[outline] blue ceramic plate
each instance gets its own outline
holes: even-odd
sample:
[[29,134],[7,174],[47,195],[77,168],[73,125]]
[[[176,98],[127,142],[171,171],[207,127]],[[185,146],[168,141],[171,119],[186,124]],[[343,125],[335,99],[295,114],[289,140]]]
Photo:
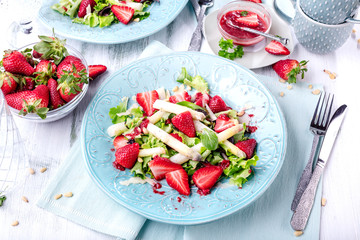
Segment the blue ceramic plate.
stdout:
[[127,25],[121,23],[102,28],[98,27],[92,28],[86,25],[72,23],[71,19],[67,16],[64,16],[50,8],[54,4],[59,2],[61,0],[44,0],[38,14],[39,19],[44,25],[50,29],[55,28],[56,33],[64,37],[92,43],[105,44],[125,43],[143,38],[153,34],[165,27],[175,19],[185,6],[188,0],[162,0],[160,4],[155,2],[148,8],[150,15],[147,19],[139,22],[133,22]]
[[[256,199],[266,190],[276,177],[283,163],[286,146],[286,131],[285,122],[280,109],[274,98],[266,88],[256,77],[253,72],[230,61],[213,55],[193,52],[180,52],[136,61],[113,74],[100,88],[88,107],[83,120],[81,137],[82,141],[82,150],[90,176],[101,189],[117,202],[131,210],[153,220],[169,223],[186,225],[203,223],[218,219],[235,212],[251,203]],[[160,190],[165,191],[164,195],[154,193],[150,184],[124,186],[118,183],[131,177],[130,171],[118,171],[111,165],[115,158],[112,148],[112,139],[108,137],[106,130],[111,124],[108,114],[110,108],[116,106],[124,96],[131,97],[139,92],[147,91],[164,87],[171,90],[177,84],[176,79],[181,71],[181,67],[185,67],[191,75],[199,74],[208,81],[212,95],[220,95],[228,105],[235,109],[242,109],[245,105],[253,107],[246,112],[254,114],[252,124],[258,126],[258,130],[251,135],[258,141],[257,152],[260,158],[257,165],[254,169],[255,175],[240,189],[227,183],[227,178],[213,188],[210,195],[202,196],[196,193],[196,187],[192,187],[192,193],[189,197],[181,196],[167,185],[165,180],[160,181],[163,186]],[[129,105],[133,104],[132,100]]]

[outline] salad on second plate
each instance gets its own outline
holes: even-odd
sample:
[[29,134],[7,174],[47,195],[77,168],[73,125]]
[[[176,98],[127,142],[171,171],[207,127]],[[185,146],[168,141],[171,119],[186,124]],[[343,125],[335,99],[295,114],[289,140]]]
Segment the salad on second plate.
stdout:
[[93,27],[104,27],[109,26],[114,23],[120,23],[127,24],[132,21],[138,22],[149,17],[150,13],[147,9],[154,1],[160,2],[157,0],[122,0],[124,1],[116,0],[59,0],[61,1],[50,8],[62,14],[70,17],[74,23],[84,24]]
[[[170,97],[170,91],[163,88],[146,92],[138,93],[133,98],[137,102],[128,108],[128,98],[124,97],[118,106],[111,108],[109,114],[113,124],[107,130],[110,137],[114,137],[113,141],[115,154],[114,167],[120,170],[130,169],[134,177],[119,184],[127,185],[133,183],[143,183],[147,182],[153,185],[154,192],[164,194],[156,190],[162,185],[154,180],[166,179],[168,185],[183,195],[190,195],[191,191],[190,185],[195,184],[198,188],[198,194],[203,195],[209,194],[212,187],[222,178],[230,178],[229,183],[241,187],[253,173],[252,166],[256,165],[258,158],[255,152],[256,140],[248,137],[256,130],[256,126],[248,126],[252,116],[242,110],[238,112],[227,105],[219,95],[211,96],[209,92],[208,83],[199,75],[193,77],[188,74],[184,67],[177,81],[183,85],[172,88],[174,94]],[[198,90],[192,96],[186,91],[192,88]]]

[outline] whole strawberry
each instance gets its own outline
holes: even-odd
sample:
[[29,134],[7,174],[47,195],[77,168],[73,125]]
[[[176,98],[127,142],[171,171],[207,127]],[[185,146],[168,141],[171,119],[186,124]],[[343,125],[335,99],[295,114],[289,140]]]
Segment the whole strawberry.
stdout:
[[29,64],[23,54],[15,50],[15,51],[10,50],[6,50],[2,62],[3,62],[3,66],[5,69],[7,71],[14,74],[19,74],[27,76],[31,76],[34,72],[34,68]]
[[64,101],[68,102],[72,100],[76,95],[82,91],[82,87],[84,83],[88,84],[88,76],[86,72],[86,68],[80,59],[74,56],[68,56],[57,66],[58,85],[58,89],[61,96]]
[[61,40],[57,38],[54,33],[54,37],[44,36],[39,36],[40,42],[35,45],[34,48],[33,54],[34,58],[39,58],[45,60],[53,60],[56,65],[58,65],[65,57],[69,55],[69,54],[65,46],[66,40]]
[[20,91],[33,90],[35,87],[35,79],[31,77],[27,76],[25,76],[17,75],[19,79],[19,86],[18,91]]
[[34,74],[36,75],[36,82],[38,85],[42,85],[42,84],[46,85],[48,80],[55,74],[57,66],[52,62],[48,60],[41,60],[36,66]]
[[129,144],[122,147],[116,150],[115,157],[116,157],[115,162],[120,165],[126,168],[131,169],[135,164],[137,160],[139,152],[139,149],[140,147],[138,143],[132,143],[134,144]]
[[29,91],[25,91],[9,94],[5,96],[5,98],[9,106],[14,108],[20,110],[19,114],[24,115],[28,113],[37,113],[42,119],[46,119],[46,114],[49,109],[47,108],[49,101],[49,90],[47,86],[43,85],[39,85],[35,90]]
[[3,92],[4,95],[6,95],[12,92],[16,89],[19,82],[19,79],[12,74],[8,72],[0,72],[0,87]]
[[288,83],[296,83],[297,77],[297,75],[301,73],[301,77],[303,80],[305,72],[307,72],[306,64],[309,62],[304,60],[299,63],[297,60],[289,59],[285,59],[287,60],[281,60],[276,63],[272,66],[273,69],[279,76],[281,78],[288,81]]
[[55,109],[65,104],[65,103],[61,97],[57,89],[58,86],[57,81],[51,78],[48,81],[48,85],[50,98],[50,102],[52,109]]

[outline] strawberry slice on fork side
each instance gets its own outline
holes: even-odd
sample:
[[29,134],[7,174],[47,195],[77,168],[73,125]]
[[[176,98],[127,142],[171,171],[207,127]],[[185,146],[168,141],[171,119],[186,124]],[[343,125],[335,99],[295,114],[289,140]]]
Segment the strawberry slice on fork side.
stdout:
[[138,103],[143,109],[145,111],[145,115],[147,116],[151,116],[155,111],[156,110],[153,106],[154,102],[159,99],[159,96],[157,91],[155,90],[151,91],[145,92],[142,93],[138,93],[136,96],[136,99]]

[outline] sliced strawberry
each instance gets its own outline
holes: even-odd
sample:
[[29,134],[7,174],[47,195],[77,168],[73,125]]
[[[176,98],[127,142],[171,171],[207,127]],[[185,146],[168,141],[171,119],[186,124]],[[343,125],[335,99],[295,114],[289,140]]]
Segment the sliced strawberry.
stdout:
[[115,148],[116,150],[122,147],[127,145],[128,143],[128,139],[127,139],[122,135],[118,136],[113,140],[114,149]]
[[204,190],[210,190],[215,184],[223,172],[223,169],[219,166],[215,166],[211,165],[199,169],[193,174],[192,178],[195,184],[199,189]]
[[58,86],[57,81],[51,78],[48,81],[48,85],[47,85],[49,89],[50,98],[50,102],[53,109],[55,109],[65,104],[65,103],[61,97],[60,94],[57,89]]
[[124,6],[112,5],[111,8],[112,11],[119,21],[127,25],[133,16],[135,11],[133,8],[126,6]]
[[166,180],[169,186],[176,190],[181,194],[186,195],[190,195],[190,191],[189,182],[188,176],[185,170],[181,168],[181,169],[174,171],[173,171],[166,173],[165,178],[166,176]]
[[254,13],[250,12],[243,11],[241,15],[241,17],[237,18],[236,21],[241,24],[248,27],[255,27],[259,26],[259,22],[258,15]]
[[217,132],[219,133],[231,127],[235,126],[235,124],[233,120],[229,118],[227,114],[222,114],[217,118],[216,123],[214,128],[215,132]]
[[192,117],[191,113],[188,111],[182,113],[177,115],[171,119],[171,121],[175,127],[189,137],[196,137],[196,132],[194,123]]
[[139,149],[140,147],[138,143],[132,143],[134,144],[129,144],[122,147],[116,150],[115,157],[116,157],[115,161],[117,165],[118,164],[126,168],[131,169],[135,164],[137,160],[139,152]]
[[273,40],[266,46],[265,50],[271,54],[276,55],[289,55],[290,53],[290,51],[284,46],[279,42],[274,40]]
[[210,99],[211,98],[209,94],[205,93],[204,94],[200,92],[197,92],[195,96],[195,101],[194,103],[199,106],[201,107],[205,107],[205,105],[209,103]]
[[141,122],[140,126],[139,126],[142,132],[144,132],[144,129],[147,128],[147,127],[149,123],[149,119],[145,118],[147,119],[145,119]]
[[91,79],[95,79],[95,78],[103,73],[107,70],[107,67],[103,65],[89,65],[89,76]]
[[171,133],[170,135],[172,136],[181,142],[183,142],[182,136],[181,138],[177,133]]
[[164,178],[166,173],[181,169],[182,169],[182,166],[179,164],[174,163],[169,160],[168,158],[162,157],[156,157],[156,158],[149,162],[148,165],[150,167],[151,171],[154,176],[156,180],[160,180]]
[[147,92],[139,93],[136,95],[136,99],[138,103],[143,109],[145,112],[146,116],[151,116],[154,112],[156,109],[153,108],[153,105],[155,101],[159,99],[159,96],[156,90],[155,90]]
[[225,103],[220,96],[216,95],[217,96],[212,97],[209,102],[209,107],[213,113],[217,113],[222,111],[226,111],[228,108]]
[[181,91],[183,92],[177,93],[169,98],[169,100],[170,102],[175,104],[175,103],[179,102],[186,101],[190,102],[191,100],[191,96],[185,91]]
[[246,0],[248,1],[256,3],[262,3],[262,0]]
[[249,140],[241,141],[240,141],[237,143],[235,145],[246,154],[247,158],[249,159],[253,156],[254,150],[256,146],[257,143],[255,139],[247,139]]
[[91,9],[91,11],[92,13],[96,4],[97,3],[93,0],[82,0],[79,7],[78,13],[78,17],[81,18],[85,17],[86,13],[87,15],[87,10],[86,10],[89,5],[90,5]]

